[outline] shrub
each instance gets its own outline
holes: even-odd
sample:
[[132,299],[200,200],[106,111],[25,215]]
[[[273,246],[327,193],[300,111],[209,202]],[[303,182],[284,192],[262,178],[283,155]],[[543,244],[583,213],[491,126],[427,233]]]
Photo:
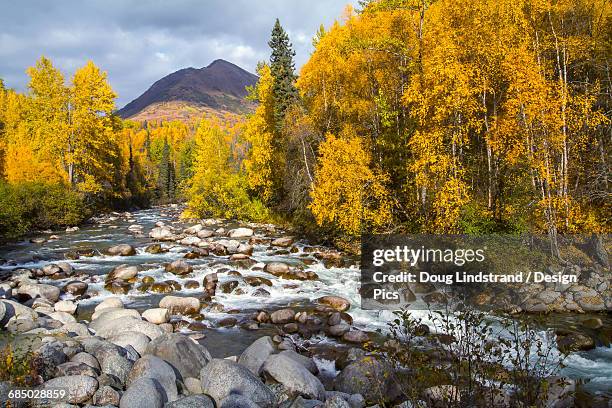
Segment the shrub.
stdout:
[[90,212],[84,202],[82,195],[60,184],[29,183],[10,184],[0,181],[0,239],[13,239],[23,235],[35,229],[47,229],[79,224],[89,216]]

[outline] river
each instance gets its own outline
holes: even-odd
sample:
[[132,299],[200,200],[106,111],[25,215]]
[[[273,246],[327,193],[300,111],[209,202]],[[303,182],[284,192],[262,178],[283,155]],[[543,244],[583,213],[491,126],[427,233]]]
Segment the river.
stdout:
[[[193,266],[194,272],[185,278],[164,271],[164,264],[183,257],[191,248],[173,243],[169,244],[169,252],[151,255],[143,249],[152,243],[147,233],[159,222],[181,229],[192,225],[183,223],[178,217],[179,208],[159,207],[111,217],[104,217],[73,232],[53,232],[58,238],[41,244],[25,241],[4,245],[0,249],[0,269],[39,268],[50,262],[64,260],[66,252],[82,249],[93,249],[96,255],[68,261],[79,272],[87,275],[89,298],[79,301],[79,318],[88,318],[96,304],[110,296],[117,296],[104,289],[104,277],[115,265],[126,264],[139,265],[139,277],[150,276],[157,281],[172,280],[180,282],[183,289],[173,295],[198,296],[203,289],[184,289],[185,280],[196,280],[201,282],[204,276],[219,270],[219,284],[232,279],[226,272],[231,269],[246,275],[264,277],[272,281],[272,287],[265,287],[270,293],[269,297],[252,296],[257,288],[246,285],[240,287],[246,292],[240,295],[223,293],[218,289],[214,300],[224,306],[223,312],[205,312],[206,336],[202,341],[213,354],[221,357],[238,354],[257,337],[270,334],[267,330],[251,331],[242,329],[237,326],[230,328],[216,328],[215,323],[228,316],[246,320],[257,310],[273,310],[288,306],[298,307],[312,304],[315,299],[325,295],[339,295],[351,301],[350,313],[356,326],[371,331],[384,331],[393,314],[388,311],[362,310],[359,306],[359,270],[356,259],[348,257],[345,267],[327,267],[304,248],[310,245],[304,241],[296,242],[297,252],[273,250],[266,245],[255,245],[252,257],[260,266],[271,261],[280,261],[289,264],[309,264],[307,269],[319,275],[319,280],[305,281],[284,280],[259,270],[255,271],[228,265],[227,257],[210,256],[186,261]],[[612,395],[612,348],[599,344],[595,349],[570,354],[560,374],[587,381],[586,388],[592,392]],[[120,295],[127,307],[143,310],[156,306],[163,295],[138,291],[135,286],[128,294]],[[108,247],[123,243],[136,247],[137,255],[126,257],[102,255]],[[570,327],[578,324],[585,317],[578,315],[566,315],[549,318],[549,327]],[[226,230],[238,226],[230,222],[219,222],[213,229],[222,227]],[[129,229],[130,225],[142,225],[144,234],[135,234]],[[60,286],[73,278],[61,281],[45,280],[41,282]],[[612,324],[612,320],[607,316],[600,316],[606,325]],[[541,337],[551,339],[543,327]],[[334,344],[334,340],[322,338],[325,343]],[[427,321],[426,311],[419,314]],[[278,230],[274,234],[279,237],[283,232]]]

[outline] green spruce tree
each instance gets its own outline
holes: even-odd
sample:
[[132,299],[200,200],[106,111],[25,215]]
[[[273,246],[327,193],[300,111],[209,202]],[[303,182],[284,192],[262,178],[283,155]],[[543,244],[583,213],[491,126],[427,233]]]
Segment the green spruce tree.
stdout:
[[272,50],[270,61],[270,67],[272,76],[274,81],[272,90],[274,103],[274,110],[275,132],[278,134],[282,128],[286,110],[298,98],[298,92],[295,84],[296,78],[293,58],[295,54],[287,34],[282,27],[277,18],[268,44]]
[[176,180],[174,165],[171,160],[170,153],[170,146],[165,138],[159,166],[158,187],[157,185],[158,195],[161,200],[172,200],[174,196]]

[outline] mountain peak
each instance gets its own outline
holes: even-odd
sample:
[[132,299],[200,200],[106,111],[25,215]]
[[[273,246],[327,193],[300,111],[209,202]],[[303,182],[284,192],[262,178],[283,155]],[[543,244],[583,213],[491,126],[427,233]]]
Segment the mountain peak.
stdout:
[[215,111],[237,113],[244,113],[249,110],[249,103],[244,99],[247,95],[246,87],[257,83],[258,77],[232,63],[222,59],[217,59],[201,69],[185,68],[170,74],[154,83],[147,91],[118,111],[119,116],[126,118],[137,118],[141,112],[154,109],[161,120],[163,113],[163,109],[157,109],[153,106],[165,105],[180,106],[187,109],[192,108],[204,108]]

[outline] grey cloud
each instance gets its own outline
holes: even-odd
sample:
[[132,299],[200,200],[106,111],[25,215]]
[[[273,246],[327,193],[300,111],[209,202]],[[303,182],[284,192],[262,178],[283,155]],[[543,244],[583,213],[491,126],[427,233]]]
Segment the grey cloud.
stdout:
[[27,86],[26,68],[31,65],[42,55],[48,56],[68,76],[90,59],[108,73],[111,84],[119,95],[117,106],[122,106],[143,92],[156,80],[176,70],[190,66],[201,67],[218,58],[223,58],[253,72],[258,61],[268,59],[269,51],[267,43],[274,21],[278,17],[289,34],[296,50],[296,64],[299,68],[307,59],[311,50],[310,40],[321,23],[328,26],[340,16],[345,6],[358,0],[314,0],[304,1],[262,0],[258,1],[238,0],[175,0],[171,1],[151,0],[104,0],[81,1],[75,0],[29,1],[15,1],[4,5],[0,14],[0,76],[8,86],[23,91]]

